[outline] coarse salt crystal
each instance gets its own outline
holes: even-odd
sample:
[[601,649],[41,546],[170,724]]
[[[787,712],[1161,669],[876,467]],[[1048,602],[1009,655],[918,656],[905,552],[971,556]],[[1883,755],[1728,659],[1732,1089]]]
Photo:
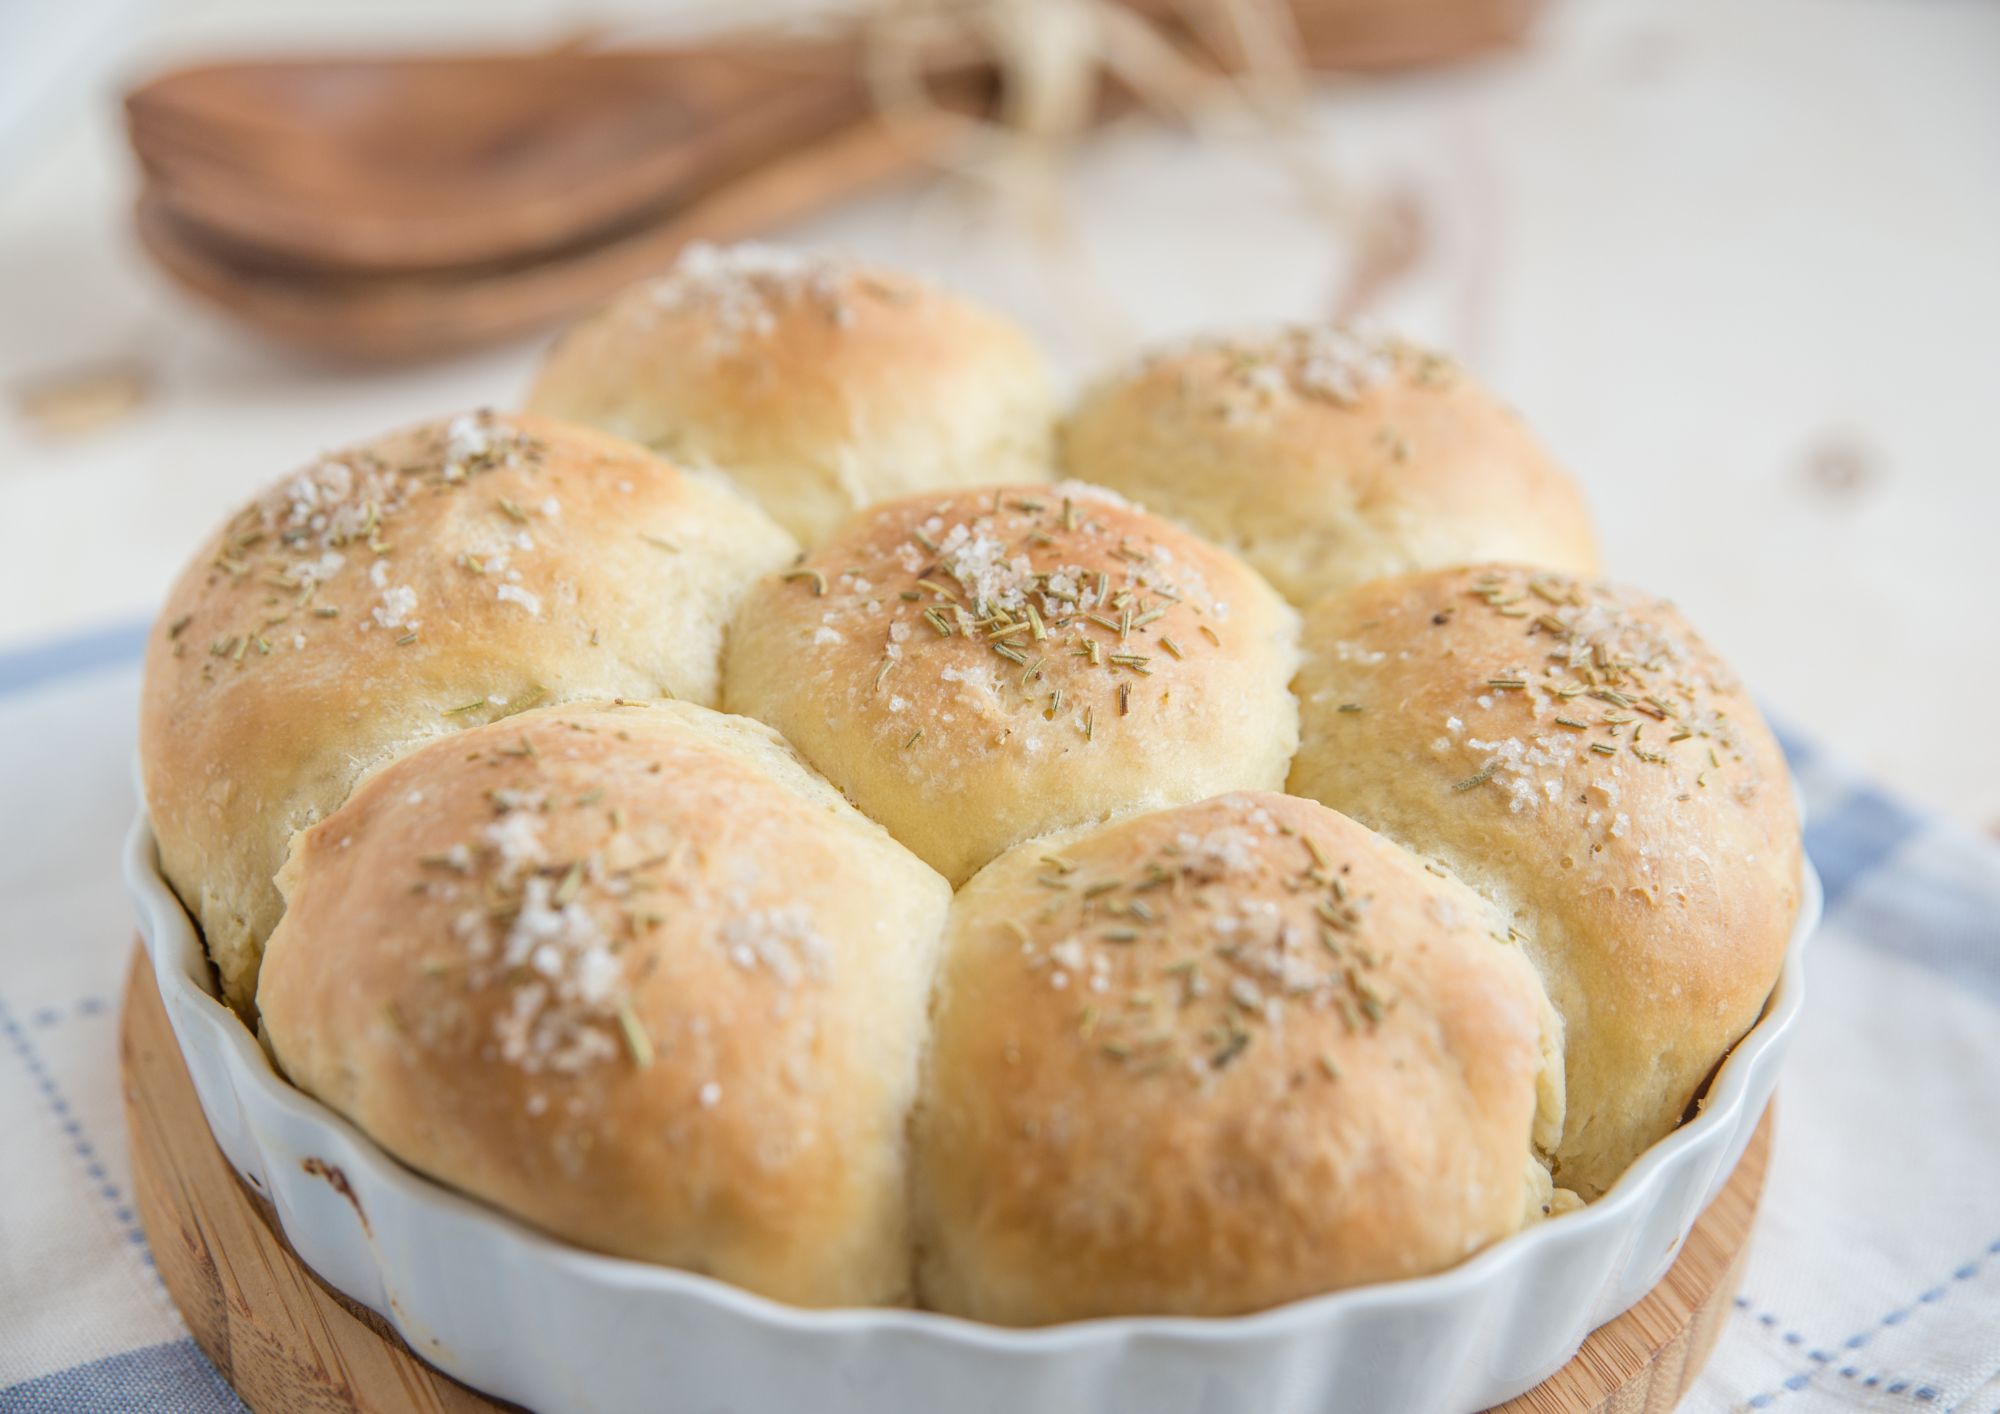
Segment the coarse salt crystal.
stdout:
[[504,583],[496,586],[496,596],[498,600],[517,604],[524,608],[532,617],[539,617],[541,612],[541,599],[536,595],[512,583]]

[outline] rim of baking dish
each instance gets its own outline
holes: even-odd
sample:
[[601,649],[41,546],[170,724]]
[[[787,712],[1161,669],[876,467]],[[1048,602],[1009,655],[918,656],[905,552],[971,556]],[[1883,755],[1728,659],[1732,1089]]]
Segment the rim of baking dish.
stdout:
[[998,1352],[1056,1351],[1142,1336],[1208,1343],[1287,1335],[1355,1309],[1409,1309],[1450,1302],[1552,1244],[1585,1242],[1599,1230],[1615,1227],[1654,1199],[1663,1172],[1710,1133],[1738,1122],[1750,1098],[1757,1062],[1794,1026],[1804,1000],[1803,954],[1820,917],[1823,895],[1817,872],[1802,854],[1799,910],[1778,980],[1760,1018],[1721,1062],[1693,1118],[1643,1152],[1600,1200],[1499,1240],[1464,1262],[1438,1273],[1351,1287],[1297,1299],[1263,1311],[1233,1316],[1108,1316],[1037,1327],[1003,1327],[935,1311],[896,1307],[809,1308],[793,1306],[699,1273],[590,1251],[550,1235],[406,1167],[352,1123],[278,1075],[260,1043],[211,989],[211,972],[196,929],[161,873],[148,817],[142,809],[128,833],[124,855],[126,883],[147,924],[143,931],[162,996],[171,988],[194,992],[194,1013],[270,1103],[338,1134],[371,1167],[371,1177],[412,1202],[444,1206],[490,1225],[495,1242],[607,1288],[659,1291],[709,1301],[743,1319],[779,1332],[816,1334],[897,1330],[939,1337]]

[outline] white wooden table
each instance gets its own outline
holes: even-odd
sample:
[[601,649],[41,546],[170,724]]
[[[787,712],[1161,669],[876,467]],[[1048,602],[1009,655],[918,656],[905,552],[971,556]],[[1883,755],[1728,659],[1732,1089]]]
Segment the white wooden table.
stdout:
[[[1777,710],[1917,797],[1984,828],[2000,824],[2000,735],[1980,726],[2000,679],[1989,593],[2000,519],[2000,60],[2000,6],[1949,0],[1575,0],[1551,13],[1526,53],[1414,79],[1353,84],[1324,95],[1315,114],[1325,153],[1357,177],[1406,186],[1426,215],[1426,257],[1381,310],[1384,321],[1454,349],[1522,408],[1591,489],[1618,575],[1674,594]],[[320,450],[398,423],[519,393],[536,350],[533,343],[415,370],[331,368],[248,340],[166,286],[137,256],[125,222],[132,181],[113,101],[119,82],[179,57],[321,40],[349,45],[542,37],[620,6],[373,0],[311,12],[238,0],[12,0],[0,27],[0,181],[0,390],[63,365],[134,354],[157,370],[158,392],[136,417],[84,438],[46,440],[0,398],[0,649],[144,616],[199,535],[247,490]],[[1256,150],[1130,125],[1102,138],[1074,167],[1072,197],[1099,283],[1140,334],[1327,313],[1342,272],[1338,252],[1274,164]],[[1017,228],[961,196],[910,189],[863,201],[784,235],[926,268],[1008,308],[1045,338],[1067,377],[1105,357]]]

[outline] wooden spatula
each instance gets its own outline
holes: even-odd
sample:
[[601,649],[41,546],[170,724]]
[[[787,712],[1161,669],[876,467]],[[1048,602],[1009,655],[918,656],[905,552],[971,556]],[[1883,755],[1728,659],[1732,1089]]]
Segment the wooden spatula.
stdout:
[[392,274],[287,268],[218,247],[201,228],[192,227],[149,191],[138,200],[138,233],[147,252],[177,281],[264,335],[335,356],[372,362],[408,361],[483,346],[534,331],[602,302],[623,287],[669,268],[681,248],[695,239],[725,242],[749,238],[906,174],[921,160],[926,141],[942,142],[947,132],[900,129],[892,136],[874,119],[864,119],[722,184],[670,215],[564,251],[559,257]]

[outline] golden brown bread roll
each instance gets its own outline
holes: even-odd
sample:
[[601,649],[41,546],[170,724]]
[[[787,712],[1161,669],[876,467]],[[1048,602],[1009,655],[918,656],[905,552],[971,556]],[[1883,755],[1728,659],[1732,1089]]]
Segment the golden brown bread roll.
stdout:
[[1029,1324],[1120,1313],[1232,1314],[1355,1283],[1409,1276],[1450,1266],[1544,1213],[1553,1196],[1532,1144],[1561,1128],[1561,1030],[1536,975],[1488,903],[1337,813],[1287,795],[1236,794],[1026,843],[997,859],[961,890],[951,908],[912,1150],[922,1297],[935,1308],[998,1323]]
[[428,745],[368,776],[345,805],[299,837],[281,877],[288,909],[268,945],[258,997],[269,1042],[289,1078],[352,1119],[402,1161],[566,1239],[597,1250],[699,1270],[781,1299],[812,1306],[908,1300],[904,1123],[916,1079],[935,949],[950,893],[943,881],[846,804],[765,727],[683,704],[544,708]]
[[683,462],[713,464],[730,474],[803,543],[815,544],[862,504],[927,488],[1048,478],[1052,459],[1053,395],[1038,352],[1009,321],[909,275],[828,257],[748,244],[732,248],[692,247],[666,279],[630,290],[599,315],[571,329],[550,351],[528,400],[532,409],[606,428]]
[[1106,492],[1074,484],[935,493],[870,507],[787,572],[767,577],[745,600],[725,646],[724,699],[728,709],[770,722],[864,811],[956,884],[1006,847],[1029,836],[1127,810],[1177,803],[1236,788],[1278,788],[1296,742],[1296,706],[1286,686],[1294,668],[1296,616],[1246,565]]
[[197,918],[231,1003],[246,1009],[254,991],[258,954],[281,909],[273,879],[292,833],[340,805],[362,770],[414,742],[535,705],[587,696],[673,694],[712,704],[722,630],[749,581],[795,554],[792,539],[728,486],[679,471],[639,448],[596,432],[532,417],[481,413],[413,428],[323,458],[248,504],[209,540],[172,591],[148,647],[140,729],[145,792],[164,872]]
[[675,456],[535,415],[460,417],[330,456],[268,492],[217,533],[177,585],[148,651],[140,752],[163,871],[195,912],[231,1003],[260,1019],[282,1069],[408,1164],[574,1244],[696,1270],[802,1305],[912,1302],[1010,1325],[1114,1314],[1245,1312],[1338,1287],[1435,1271],[1606,1188],[1681,1116],[1773,986],[1799,899],[1799,839],[1782,759],[1739,687],[1668,605],[1588,580],[1597,552],[1579,492],[1511,413],[1443,357],[1322,326],[1182,344],[1093,389],[1067,424],[1057,484],[1043,366],[1013,325],[912,278],[838,259],[707,247],[564,337],[542,367],[533,402]]
[[1508,912],[1566,1022],[1568,1112],[1554,1177],[1589,1199],[1603,1193],[1639,1152],[1673,1128],[1718,1061],[1756,1020],[1775,982],[1799,903],[1800,853],[1794,803],[1781,751],[1727,668],[1669,604],[1632,591],[1532,569],[1494,566],[1429,572],[1367,585],[1314,606],[1306,618],[1306,664],[1298,677],[1303,739],[1289,786],[1446,865]]
[[1581,493],[1513,413],[1449,360],[1396,340],[1370,340],[1333,326],[1294,326],[1266,334],[1203,339],[1161,350],[1090,391],[1063,427],[1064,472],[1118,490],[1243,556],[1296,605],[1382,575],[1466,563],[1505,559],[1589,574],[1598,569],[1595,538]]

